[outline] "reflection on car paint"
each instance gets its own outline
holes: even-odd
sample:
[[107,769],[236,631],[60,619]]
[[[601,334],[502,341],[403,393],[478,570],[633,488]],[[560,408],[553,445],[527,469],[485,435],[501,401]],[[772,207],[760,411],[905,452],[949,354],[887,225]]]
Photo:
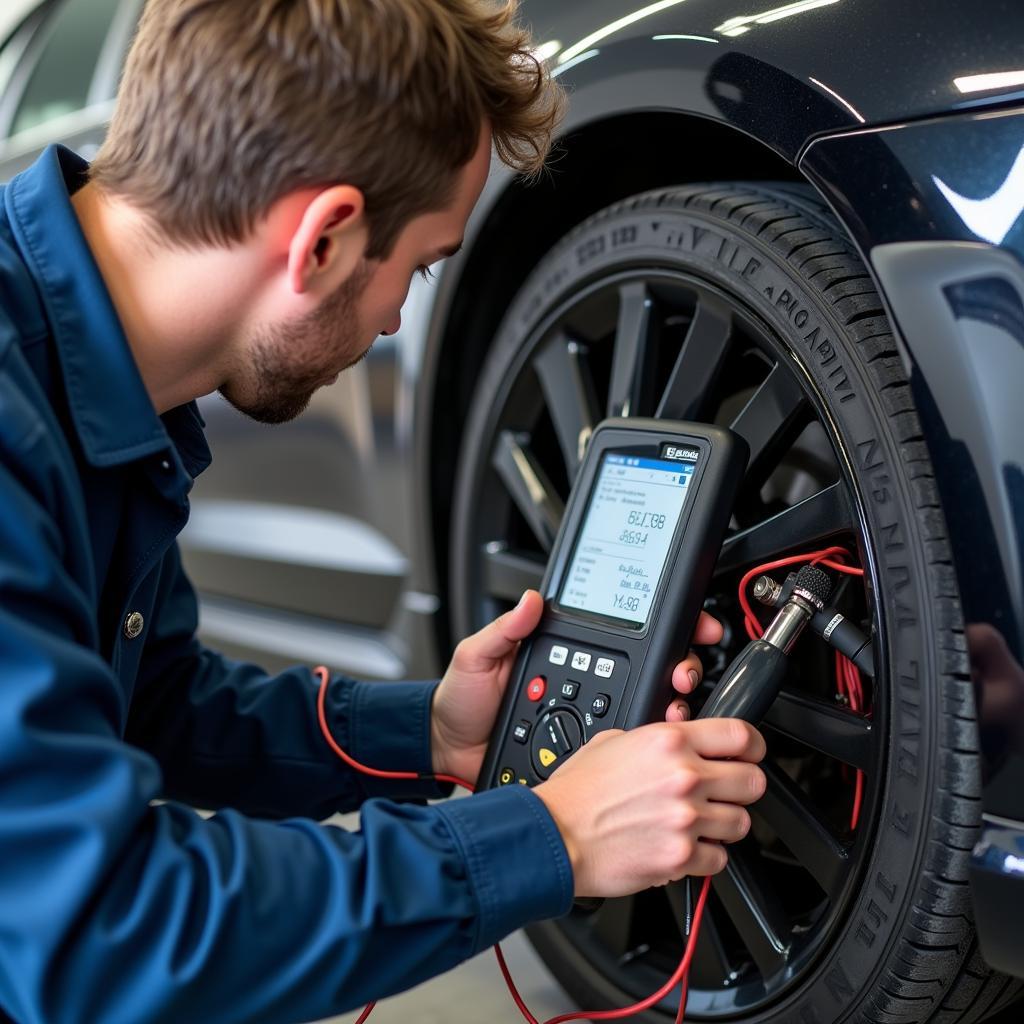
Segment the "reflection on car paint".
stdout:
[[936,175],[932,175],[932,180],[969,229],[978,237],[999,246],[1024,210],[1024,146],[1018,153],[1005,179],[997,189],[985,198],[971,199],[954,190]]
[[[965,628],[980,731],[983,742],[983,780],[987,782],[1011,759],[1017,759],[1020,768],[1024,768],[1024,669],[1013,655],[1003,634],[990,623],[971,623]],[[1005,779],[1022,775],[1019,770],[1015,773],[1006,773]]]
[[753,26],[770,24],[793,16],[837,3],[840,0],[797,0],[797,1],[754,15],[745,15],[731,17],[717,27],[713,30],[725,36],[734,37],[746,34]]

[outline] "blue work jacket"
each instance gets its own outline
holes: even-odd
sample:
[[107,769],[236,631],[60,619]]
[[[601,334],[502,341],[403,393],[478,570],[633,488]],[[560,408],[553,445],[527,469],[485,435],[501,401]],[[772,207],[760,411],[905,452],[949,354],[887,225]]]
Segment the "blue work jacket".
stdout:
[[[563,843],[542,802],[526,787],[514,786],[430,805],[396,799],[440,795],[431,783],[383,783],[351,772],[328,750],[315,721],[315,681],[304,667],[274,676],[211,652],[196,639],[197,599],[181,568],[176,537],[188,518],[188,490],[210,458],[194,403],[157,417],[68,196],[85,180],[87,165],[67,150],[53,148],[0,191],[0,1013],[22,1024],[119,1024],[307,1021],[344,1011],[442,973],[527,922],[568,912],[572,897],[571,871]],[[381,767],[430,771],[429,716],[434,683],[363,683],[338,677],[329,688],[329,716],[335,736],[356,758]],[[312,820],[361,806],[361,831],[353,833]],[[192,806],[218,810],[206,820]]]

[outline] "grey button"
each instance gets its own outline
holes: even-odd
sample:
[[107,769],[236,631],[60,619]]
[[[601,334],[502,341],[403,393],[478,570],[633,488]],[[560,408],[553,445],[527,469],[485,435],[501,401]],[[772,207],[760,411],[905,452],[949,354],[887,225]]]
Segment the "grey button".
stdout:
[[144,617],[139,611],[134,611],[129,613],[125,620],[123,628],[123,633],[126,639],[132,640],[138,637],[142,632],[144,625]]

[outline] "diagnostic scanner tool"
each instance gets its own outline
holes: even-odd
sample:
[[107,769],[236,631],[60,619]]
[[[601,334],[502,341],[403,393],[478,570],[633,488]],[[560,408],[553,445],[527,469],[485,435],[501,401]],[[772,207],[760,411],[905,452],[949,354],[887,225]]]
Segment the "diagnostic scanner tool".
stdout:
[[674,694],[670,673],[687,653],[748,458],[747,443],[736,434],[704,424],[630,418],[604,420],[592,435],[553,548],[541,588],[546,607],[538,628],[521,645],[481,770],[477,789],[509,784],[534,785],[547,778],[563,761],[604,728],[630,728],[662,718]]

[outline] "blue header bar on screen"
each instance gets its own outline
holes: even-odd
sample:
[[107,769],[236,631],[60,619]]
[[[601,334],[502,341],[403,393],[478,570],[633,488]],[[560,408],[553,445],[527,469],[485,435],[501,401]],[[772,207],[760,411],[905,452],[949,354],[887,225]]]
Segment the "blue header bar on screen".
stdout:
[[652,470],[671,473],[680,477],[679,483],[685,485],[695,469],[695,463],[664,460],[633,456],[613,454],[609,453],[605,456],[607,463],[621,466]]

